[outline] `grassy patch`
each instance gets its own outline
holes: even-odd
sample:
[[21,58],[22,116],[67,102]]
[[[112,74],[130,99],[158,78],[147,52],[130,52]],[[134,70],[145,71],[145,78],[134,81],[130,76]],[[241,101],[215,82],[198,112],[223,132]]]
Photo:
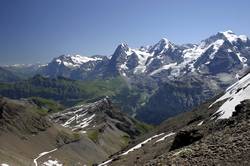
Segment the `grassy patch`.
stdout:
[[88,138],[92,140],[93,142],[97,142],[98,140],[99,132],[96,130],[90,130],[92,131],[88,131],[87,134]]
[[11,88],[11,84],[9,83],[0,83],[0,89],[4,89],[2,90],[6,89]]
[[58,146],[63,146],[61,145],[67,144],[81,140],[80,139],[80,134],[76,132],[67,131],[63,130],[60,130],[56,138],[56,141]]
[[192,153],[193,151],[194,150],[187,148],[183,148],[185,149],[182,149],[174,154],[172,155],[175,156],[179,156],[184,157]]
[[148,132],[154,128],[152,125],[146,124],[142,122],[140,122],[136,120],[134,120],[136,127],[142,134],[145,133],[147,133]]
[[46,109],[48,113],[57,112],[64,110],[64,107],[60,104],[53,100],[49,99],[47,99],[39,97],[30,97],[29,99],[31,100],[41,108]]
[[121,138],[122,142],[123,142],[125,148],[129,143],[130,139],[130,137],[128,135],[123,135]]
[[37,112],[39,115],[44,116],[48,115],[48,110],[40,108],[34,108],[33,111]]

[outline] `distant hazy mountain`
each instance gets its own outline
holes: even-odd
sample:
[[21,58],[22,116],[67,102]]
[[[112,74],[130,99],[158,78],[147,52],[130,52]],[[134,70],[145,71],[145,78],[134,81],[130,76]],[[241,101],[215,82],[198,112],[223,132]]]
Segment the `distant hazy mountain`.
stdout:
[[34,64],[22,64],[6,65],[2,66],[2,68],[4,68],[6,70],[10,71],[14,74],[20,77],[20,79],[25,79],[33,76],[37,74],[38,72],[39,74],[39,70],[45,66],[47,65],[45,63],[45,65],[38,63]]
[[0,82],[14,82],[20,79],[19,78],[17,75],[16,75],[12,73],[12,72],[0,67]]
[[77,55],[63,55],[53,59],[49,64],[41,68],[40,67],[39,73],[45,76],[52,77],[62,76],[65,77],[74,79],[83,80],[93,76],[98,67],[104,65],[108,59],[106,56],[95,56],[89,57]]

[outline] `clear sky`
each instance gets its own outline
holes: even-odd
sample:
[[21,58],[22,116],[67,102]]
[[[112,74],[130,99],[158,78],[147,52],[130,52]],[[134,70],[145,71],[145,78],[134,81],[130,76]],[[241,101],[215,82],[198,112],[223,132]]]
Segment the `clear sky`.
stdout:
[[101,55],[111,55],[118,44],[122,42],[126,43],[131,47],[136,47],[153,44],[164,37],[177,44],[190,43],[196,43],[205,38],[217,32],[230,29],[237,34],[243,34],[250,36],[250,0],[0,0],[0,64],[28,63],[43,62],[41,63],[49,62],[52,58],[62,54]]

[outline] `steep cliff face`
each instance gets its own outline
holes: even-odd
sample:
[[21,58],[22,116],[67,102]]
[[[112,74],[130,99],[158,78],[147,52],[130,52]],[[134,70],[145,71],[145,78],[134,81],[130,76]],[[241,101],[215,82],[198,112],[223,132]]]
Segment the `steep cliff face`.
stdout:
[[164,83],[155,93],[155,94],[151,96],[144,106],[139,109],[136,117],[139,119],[151,124],[159,124],[168,118],[173,117],[183,112],[189,111],[203,102],[211,98],[214,94],[218,93],[218,89],[210,89],[209,85],[210,82],[203,83],[202,79],[188,78],[189,79],[184,79],[177,81],[172,81],[168,83]]

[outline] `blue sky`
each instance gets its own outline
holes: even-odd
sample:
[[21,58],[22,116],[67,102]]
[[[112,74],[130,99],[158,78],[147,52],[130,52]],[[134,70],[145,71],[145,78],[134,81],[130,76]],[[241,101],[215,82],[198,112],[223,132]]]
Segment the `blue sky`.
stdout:
[[101,55],[111,55],[119,43],[124,42],[133,47],[138,47],[142,45],[149,45],[155,43],[164,37],[177,44],[190,43],[196,43],[205,38],[217,32],[230,29],[237,34],[245,34],[250,36],[250,0],[163,0],[0,0],[0,64],[29,63],[41,62],[45,63],[49,61],[53,58],[62,54]]

